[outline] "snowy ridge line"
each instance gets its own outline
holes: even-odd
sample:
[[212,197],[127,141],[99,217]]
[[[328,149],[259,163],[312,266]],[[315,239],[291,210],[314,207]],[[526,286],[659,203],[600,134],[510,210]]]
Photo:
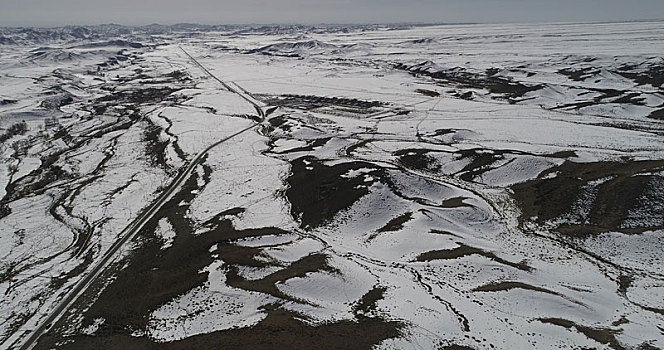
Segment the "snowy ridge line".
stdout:
[[[120,249],[135,236],[140,230],[162,207],[176,192],[196,168],[211,149],[243,133],[256,127],[260,123],[255,123],[214,143],[203,150],[194,157],[183,171],[181,171],[164,192],[138,217],[123,230],[120,234],[121,238],[112,245],[98,264],[93,269],[90,273],[80,280],[68,295],[52,312],[18,349],[27,350],[31,349],[36,345],[37,341],[64,313],[87,289],[94,281],[98,277],[102,274]],[[264,119],[264,114],[261,108],[247,99],[261,114],[261,118]],[[209,73],[213,77],[221,82],[225,86],[229,86],[223,82]],[[207,71],[204,67],[194,60],[203,70]]]

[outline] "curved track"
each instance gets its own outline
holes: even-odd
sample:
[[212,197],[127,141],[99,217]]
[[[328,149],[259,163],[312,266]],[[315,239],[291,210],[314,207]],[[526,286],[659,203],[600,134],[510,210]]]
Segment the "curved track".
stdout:
[[[104,272],[118,252],[123,246],[132,240],[141,229],[162,207],[177,191],[194,170],[202,161],[209,151],[221,144],[237,136],[258,126],[260,122],[256,122],[249,126],[210,145],[195,156],[178,174],[167,188],[161,193],[157,199],[153,202],[119,234],[119,238],[108,250],[98,262],[71,290],[66,296],[49,314],[21,345],[17,349],[25,350],[32,349],[36,344],[38,340],[71,306],[86,289]],[[240,96],[255,108],[261,122],[265,120],[266,114],[262,106],[257,102],[231,86],[217,77],[202,65],[184,49],[179,47],[193,63],[218,82],[227,90]]]

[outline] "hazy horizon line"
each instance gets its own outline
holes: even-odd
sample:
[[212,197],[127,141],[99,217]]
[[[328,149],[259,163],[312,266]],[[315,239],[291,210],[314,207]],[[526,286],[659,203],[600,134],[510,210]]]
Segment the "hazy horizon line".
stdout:
[[106,22],[91,24],[69,24],[42,26],[40,25],[6,26],[0,26],[0,28],[9,29],[31,28],[48,29],[53,29],[73,27],[118,26],[132,28],[142,28],[152,26],[160,26],[169,27],[181,25],[216,26],[308,26],[312,27],[319,26],[335,26],[342,27],[346,26],[399,25],[426,26],[451,25],[513,24],[517,25],[530,24],[600,24],[623,23],[658,22],[664,22],[664,17],[658,18],[629,19],[621,20],[615,20],[559,21],[472,21],[450,22],[419,22],[415,21],[395,22],[349,22],[345,23],[339,22],[324,22],[316,23],[294,22],[283,22],[263,23],[259,22],[251,23],[222,23],[186,22],[162,23],[156,22],[145,24],[126,24],[111,22]]

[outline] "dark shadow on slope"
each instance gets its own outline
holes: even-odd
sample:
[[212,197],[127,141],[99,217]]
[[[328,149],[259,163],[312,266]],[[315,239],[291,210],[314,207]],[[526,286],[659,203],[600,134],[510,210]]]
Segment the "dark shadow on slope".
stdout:
[[[137,238],[138,246],[126,261],[124,269],[114,272],[115,276],[103,290],[94,285],[59,322],[45,335],[40,338],[37,349],[155,349],[273,349],[277,348],[322,349],[354,348],[367,349],[386,339],[400,336],[401,323],[374,317],[361,317],[356,320],[333,322],[315,326],[306,322],[306,316],[281,308],[279,304],[263,306],[266,317],[256,325],[244,328],[236,328],[198,335],[167,343],[155,343],[143,333],[148,328],[149,314],[161,306],[197,287],[204,287],[208,279],[208,272],[204,269],[218,259],[224,262],[228,284],[237,288],[270,294],[285,301],[299,302],[281,291],[275,285],[294,277],[302,277],[311,272],[326,271],[332,273],[337,271],[327,264],[327,257],[322,254],[312,254],[284,267],[255,258],[262,254],[262,248],[240,246],[234,243],[237,239],[284,234],[283,230],[272,228],[235,230],[227,216],[241,214],[244,209],[234,208],[221,213],[201,225],[208,232],[196,233],[186,214],[194,197],[192,191],[199,190],[196,172],[185,183],[180,191],[144,227]],[[259,267],[277,266],[282,268],[260,280],[247,280],[238,275],[239,266]],[[63,332],[81,315],[76,310],[84,309],[82,327],[88,327],[97,319],[104,318],[104,323],[92,334]],[[176,234],[170,247],[162,249],[163,240],[156,232],[159,221],[166,217]]]
[[[593,163],[576,163],[568,161],[543,173],[539,178],[515,185],[511,188],[521,211],[520,221],[524,222],[534,217],[539,224],[577,212],[582,212],[580,222],[570,222],[558,226],[558,232],[575,237],[584,237],[590,234],[613,231],[628,233],[639,233],[664,227],[664,219],[658,209],[664,206],[662,192],[651,187],[658,187],[662,177],[655,174],[664,170],[664,160],[652,161],[601,162]],[[577,203],[592,181],[601,181],[586,203]],[[629,221],[630,213],[636,211],[641,212],[641,217],[649,219],[638,222]],[[557,176],[546,178],[550,173]]]
[[664,108],[656,110],[649,114],[648,118],[658,120],[664,120]]
[[330,267],[327,262],[327,257],[323,254],[311,254],[300,259],[294,262],[287,267],[258,280],[249,280],[245,279],[239,275],[237,267],[231,266],[226,275],[226,283],[230,286],[245,290],[266,293],[281,299],[298,302],[298,300],[280,291],[276,285],[281,282],[297,277],[305,277],[307,273],[323,271],[334,273],[336,270]]
[[437,260],[449,260],[456,259],[472,255],[478,255],[483,256],[498,263],[505,265],[524,271],[532,271],[532,268],[524,262],[515,263],[503,259],[497,256],[493,252],[488,252],[479,248],[468,246],[464,244],[458,243],[459,247],[447,250],[435,250],[423,253],[416,257],[415,261],[426,262]]
[[489,92],[503,95],[509,99],[519,98],[529,92],[542,89],[545,85],[525,85],[521,83],[513,81],[509,78],[493,74],[471,72],[462,67],[458,67],[447,69],[440,69],[434,68],[430,62],[423,62],[419,64],[413,65],[396,64],[395,68],[407,71],[416,76],[420,75],[430,77],[442,82],[452,83],[461,87],[468,88],[487,89]]
[[393,153],[397,157],[400,164],[407,168],[417,170],[422,170],[432,172],[436,172],[442,167],[435,158],[429,155],[429,153],[438,152],[434,150],[424,149],[404,149]]
[[314,228],[330,220],[339,212],[349,207],[363,196],[369,193],[368,185],[372,183],[366,181],[364,176],[344,176],[350,171],[362,169],[370,169],[362,175],[372,175],[376,176],[383,171],[371,163],[363,162],[348,162],[329,166],[311,155],[291,161],[291,174],[287,180],[289,187],[285,194],[291,204],[291,212],[294,218],[299,219],[302,228]]
[[615,350],[626,350],[618,341],[615,337],[615,335],[621,332],[603,328],[594,328],[580,325],[568,320],[557,318],[542,318],[537,320],[543,323],[551,324],[569,329],[575,329],[580,333],[584,334],[585,336],[602,344],[606,345]]
[[489,292],[508,291],[514,289],[520,289],[534,291],[557,296],[561,296],[561,294],[551,290],[544,288],[535,286],[520,282],[510,281],[504,281],[502,282],[497,282],[491,283],[477,287],[471,290],[474,292]]
[[197,335],[181,340],[165,343],[155,343],[144,337],[134,337],[128,334],[115,334],[104,337],[83,336],[74,343],[63,344],[58,349],[97,349],[102,350],[106,349],[121,350],[131,349],[160,350],[184,350],[195,349],[202,350],[223,349],[238,350],[251,349],[260,350],[289,349],[328,349],[332,350],[343,349],[371,349],[383,340],[400,336],[400,324],[394,321],[384,321],[378,318],[362,318],[357,321],[342,321],[313,326],[303,321],[303,316],[294,312],[282,309],[277,306],[272,306],[265,309],[267,317],[254,326],[245,328],[233,329],[205,334]]
[[386,225],[382,227],[377,230],[378,233],[397,231],[401,230],[405,226],[403,225],[413,219],[413,212],[408,212],[404,214],[390,220]]

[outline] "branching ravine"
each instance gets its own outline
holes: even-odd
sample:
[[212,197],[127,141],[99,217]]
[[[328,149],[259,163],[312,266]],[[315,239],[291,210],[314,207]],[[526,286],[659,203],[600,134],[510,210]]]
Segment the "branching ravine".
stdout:
[[[115,41],[94,43],[92,50],[58,42],[5,57],[6,77],[27,75],[25,67],[40,66],[34,80],[14,79],[17,89],[28,83],[23,96],[3,95],[1,112],[27,112],[31,103],[39,117],[53,112],[64,126],[46,128],[28,154],[42,154],[42,167],[19,179],[11,178],[0,224],[10,231],[1,273],[9,302],[0,324],[3,343],[23,349],[61,347],[74,350],[107,347],[213,348],[221,343],[230,348],[253,347],[267,341],[286,347],[319,342],[334,348],[349,348],[329,335],[339,334],[355,348],[548,348],[602,345],[614,348],[661,347],[661,305],[649,285],[664,281],[655,252],[662,227],[660,169],[653,167],[612,180],[593,197],[570,210],[569,225],[562,215],[589,178],[610,168],[662,157],[662,62],[654,52],[662,46],[652,38],[661,23],[636,23],[607,34],[607,26],[577,25],[563,30],[586,40],[571,41],[552,36],[546,39],[565,48],[565,54],[540,43],[542,27],[515,26],[485,27],[354,27],[346,28],[256,27],[209,31],[185,25],[160,34],[137,29]],[[587,56],[595,35],[616,40],[595,56]],[[248,134],[206,159],[212,148],[256,127],[262,137]],[[16,164],[14,178],[38,166],[36,159]],[[22,210],[25,218],[41,220],[21,231]],[[255,107],[256,116],[239,103],[238,96]],[[25,66],[15,69],[14,58],[26,57]],[[654,49],[632,45],[625,42],[648,42]],[[274,38],[264,47],[255,39]],[[207,148],[210,138],[226,137]]]
[[184,162],[187,162],[187,157],[185,153],[179,145],[178,143],[179,139],[178,135],[171,132],[171,127],[172,129],[173,124],[172,120],[171,120],[162,113],[159,113],[158,116],[163,119],[168,123],[168,127],[162,130],[169,136],[171,144],[179,158]]
[[[78,195],[82,192],[84,188],[92,184],[103,177],[102,173],[105,165],[113,156],[113,150],[117,145],[118,139],[121,135],[116,135],[108,141],[109,145],[105,153],[105,157],[100,161],[92,172],[84,176],[59,185],[63,190],[56,194],[52,194],[54,200],[49,207],[48,211],[54,219],[70,229],[74,236],[69,245],[60,251],[47,257],[32,261],[25,265],[18,267],[19,265],[13,266],[10,273],[5,273],[7,279],[13,279],[21,274],[30,270],[36,267],[45,265],[62,255],[69,252],[71,253],[71,260],[82,256],[96,227],[99,223],[89,223],[85,217],[80,217],[73,214],[73,202]],[[13,282],[12,286],[8,289],[6,293],[12,292],[11,290],[28,282],[33,278],[41,276],[43,272],[39,271]],[[70,149],[62,154],[62,156],[73,151],[75,149]],[[83,225],[72,225],[76,221],[80,222]],[[64,212],[60,211],[59,208],[63,208]],[[81,146],[87,142],[82,141]],[[70,250],[75,247],[73,251]]]
[[[578,253],[586,260],[594,264],[610,280],[615,281],[617,288],[621,286],[620,276],[638,274],[645,274],[659,280],[664,279],[664,274],[658,274],[651,271],[640,270],[621,265],[583,248],[576,244],[556,235],[547,234],[539,229],[522,227],[520,233],[508,225],[504,228],[513,234],[524,234],[536,236]],[[506,204],[503,197],[500,203],[491,198],[484,195],[479,183],[470,183],[459,180],[454,176],[432,176],[423,172],[410,169],[397,162],[386,162],[403,172],[444,185],[458,187],[472,193],[491,207],[494,218],[501,222],[507,223],[512,218],[502,213],[516,212],[519,210],[513,202],[510,210],[500,210]],[[355,144],[345,147],[344,151],[337,154],[343,157],[358,161],[376,162],[373,160],[359,157],[354,154],[355,149],[365,146],[376,139],[359,139]],[[633,305],[647,311],[662,314],[663,310],[646,306],[630,299],[628,294],[623,293],[623,297]],[[392,189],[398,195],[407,200],[414,200],[407,197]],[[612,273],[608,269],[612,269],[616,272]],[[522,152],[517,152],[521,154],[529,154]]]

